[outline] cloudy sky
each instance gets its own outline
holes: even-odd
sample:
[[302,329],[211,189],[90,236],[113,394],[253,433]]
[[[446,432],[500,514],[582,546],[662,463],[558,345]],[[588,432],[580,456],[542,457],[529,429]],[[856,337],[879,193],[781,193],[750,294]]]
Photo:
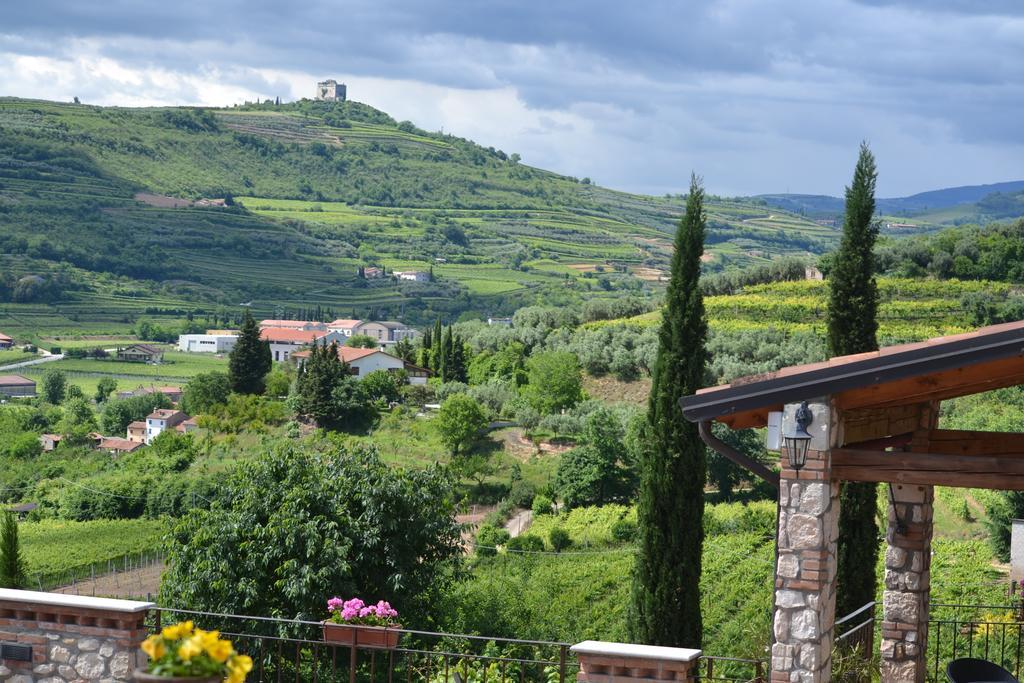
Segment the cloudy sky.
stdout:
[[257,97],[311,98],[317,80],[333,77],[348,84],[350,97],[432,130],[440,129],[521,155],[525,162],[627,190],[655,193],[682,191],[692,168],[704,176],[709,190],[721,194],[788,192],[839,194],[850,178],[859,140],[869,139],[879,161],[881,196],[898,196],[940,187],[1024,179],[1024,3],[1019,0],[610,0],[304,0],[300,2],[223,0],[29,0],[6,2],[0,24],[0,94],[121,105],[187,104],[226,105]]

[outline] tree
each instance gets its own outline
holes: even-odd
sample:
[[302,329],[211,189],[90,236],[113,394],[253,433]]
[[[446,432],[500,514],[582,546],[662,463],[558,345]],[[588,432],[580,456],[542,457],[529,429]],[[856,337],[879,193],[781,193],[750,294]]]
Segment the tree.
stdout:
[[283,446],[240,465],[223,487],[222,501],[208,510],[195,508],[176,525],[169,541],[168,568],[161,586],[161,604],[218,613],[257,614],[289,619],[322,620],[325,596],[339,595],[389,601],[401,612],[404,625],[424,628],[435,625],[436,605],[458,575],[462,554],[453,479],[441,466],[407,470],[388,467],[373,450],[341,448],[322,454]]
[[369,401],[382,403],[385,407],[391,403],[400,401],[402,389],[406,382],[407,377],[404,371],[393,372],[388,370],[380,369],[369,373],[359,381]]
[[455,394],[443,402],[434,421],[441,437],[442,442],[452,455],[456,456],[467,446],[472,444],[486,427],[488,423],[484,410],[476,400],[465,394]]
[[[878,233],[878,225],[874,218],[877,173],[874,158],[866,143],[862,143],[852,183],[846,190],[846,209],[842,239],[829,276],[828,333],[829,353],[833,356],[853,354],[878,350],[877,329],[878,290],[874,274],[875,267],[874,248]],[[837,581],[836,614],[847,614],[874,599],[876,590],[875,571],[878,552],[878,529],[876,521],[877,485],[872,483],[844,483],[841,492],[837,558],[838,562]]]
[[627,451],[623,443],[623,429],[618,417],[608,408],[600,408],[587,416],[582,435],[583,445],[566,452],[560,459],[555,479],[555,490],[567,508],[603,504],[628,498],[632,489],[631,485],[632,475],[626,463],[620,464],[620,456]]
[[350,374],[348,365],[340,359],[336,342],[328,346],[314,343],[309,356],[300,368],[296,380],[293,407],[298,413],[312,420],[321,428],[332,429],[350,428],[362,425],[371,414],[369,402],[359,381]]
[[97,404],[105,402],[113,393],[117,388],[117,382],[114,378],[108,377],[102,377],[98,382],[94,398]]
[[3,509],[0,513],[0,588],[19,589],[26,588],[28,583],[26,564],[20,545],[17,521],[15,515],[9,511]]
[[195,415],[209,412],[213,406],[226,403],[231,392],[231,382],[227,374],[215,371],[194,375],[186,384],[182,393],[181,406],[182,410],[190,415]]
[[237,393],[248,394],[262,394],[265,389],[265,377],[272,367],[272,361],[269,343],[261,339],[260,331],[248,308],[245,313],[237,341],[229,356],[229,377],[231,390]]
[[704,191],[695,174],[692,178],[685,213],[676,234],[669,281],[649,399],[645,445],[640,454],[640,493],[638,507],[639,549],[633,576],[630,628],[635,643],[701,648],[702,636],[700,588],[705,472],[705,447],[699,437],[697,426],[684,419],[678,403],[681,397],[693,394],[702,384],[706,363],[707,324],[700,282],[701,257],[703,253],[706,217],[703,205]]
[[572,541],[568,532],[564,529],[560,527],[553,527],[549,533],[549,541],[554,551],[558,553],[572,545]]
[[523,390],[523,394],[534,408],[543,414],[551,414],[573,406],[583,398],[581,369],[576,355],[570,352],[550,351],[534,354],[527,362],[528,383]]
[[378,342],[373,338],[368,335],[356,334],[348,338],[345,343],[346,346],[356,348],[363,348],[370,349],[377,348]]
[[64,400],[67,388],[67,381],[64,372],[53,368],[45,370],[41,382],[41,394],[43,399],[47,402],[56,405],[60,404]]
[[265,392],[268,397],[278,398],[287,396],[291,387],[293,375],[289,370],[290,366],[284,364],[280,364],[270,371],[265,379]]

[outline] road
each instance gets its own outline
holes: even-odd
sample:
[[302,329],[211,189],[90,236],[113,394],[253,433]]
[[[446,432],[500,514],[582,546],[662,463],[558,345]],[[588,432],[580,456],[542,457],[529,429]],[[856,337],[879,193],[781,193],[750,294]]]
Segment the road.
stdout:
[[519,512],[511,518],[506,523],[504,528],[513,538],[518,536],[528,530],[532,522],[532,511],[527,509]]
[[50,354],[34,359],[20,362],[8,365],[0,366],[0,371],[4,371],[46,363],[60,360],[64,358],[64,354]]

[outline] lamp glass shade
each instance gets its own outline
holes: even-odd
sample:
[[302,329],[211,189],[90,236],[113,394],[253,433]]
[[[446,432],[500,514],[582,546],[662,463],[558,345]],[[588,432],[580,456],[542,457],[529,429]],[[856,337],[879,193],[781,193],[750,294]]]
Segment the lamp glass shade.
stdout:
[[801,424],[793,431],[793,433],[784,437],[790,467],[795,470],[799,470],[805,465],[807,455],[812,437]]

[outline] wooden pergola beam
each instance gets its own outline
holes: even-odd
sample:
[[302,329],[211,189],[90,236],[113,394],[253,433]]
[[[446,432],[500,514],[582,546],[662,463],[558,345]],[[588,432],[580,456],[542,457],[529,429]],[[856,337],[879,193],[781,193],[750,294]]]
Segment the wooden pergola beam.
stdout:
[[1024,445],[1020,445],[1017,453],[1007,453],[996,455],[957,455],[929,452],[895,452],[843,448],[831,450],[832,478],[842,481],[902,483],[909,484],[980,488],[1002,490],[1024,490]]
[[1024,434],[1015,433],[935,429],[920,435],[915,435],[914,444],[920,444],[921,450],[930,453],[953,455],[985,455],[1019,457],[1024,453]]

